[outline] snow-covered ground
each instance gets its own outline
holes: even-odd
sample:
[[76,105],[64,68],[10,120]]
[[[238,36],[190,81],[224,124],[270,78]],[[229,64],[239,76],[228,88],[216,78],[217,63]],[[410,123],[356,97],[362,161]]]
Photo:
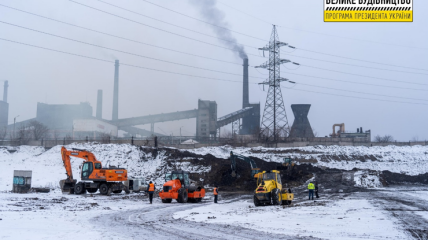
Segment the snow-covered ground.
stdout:
[[[214,205],[210,195],[200,204],[162,204],[157,197],[152,205],[147,204],[147,197],[142,194],[103,196],[98,194],[74,195],[63,194],[57,189],[59,179],[65,179],[65,171],[62,163],[59,146],[46,151],[39,147],[20,146],[15,153],[10,153],[4,148],[0,148],[0,239],[77,239],[81,238],[102,239],[154,239],[171,239],[171,234],[178,231],[184,236],[192,235],[194,239],[208,239],[214,234],[218,234],[223,239],[254,239],[271,239],[276,235],[281,239],[311,239],[315,237],[329,239],[413,239],[409,236],[427,236],[425,231],[428,224],[427,205],[428,191],[417,186],[413,189],[406,188],[394,189],[383,188],[361,193],[346,194],[342,193],[321,195],[327,198],[314,203],[306,200],[306,195],[301,194],[297,196],[294,206],[288,207],[269,206],[254,208],[250,197],[238,195],[233,196]],[[393,172],[405,172],[412,175],[426,172],[428,164],[427,147],[340,147],[334,146],[284,149],[246,148],[235,148],[225,147],[194,149],[190,152],[203,155],[208,153],[220,158],[227,158],[231,150],[244,155],[253,156],[270,161],[280,162],[283,157],[290,156],[308,160],[315,165],[345,169],[360,168],[354,175],[355,185],[365,187],[379,187],[379,177],[369,170],[389,170]],[[127,144],[119,145],[108,144],[102,145],[89,143],[65,146],[69,148],[82,148],[93,152],[98,159],[104,163],[127,168],[130,176],[142,176],[149,180],[154,180],[159,187],[163,182],[163,175],[173,167],[197,173],[212,171],[209,166],[193,165],[185,161],[166,161],[166,153],[162,151],[155,157],[150,153],[145,153],[136,147]],[[13,170],[33,170],[33,186],[57,188],[49,193],[11,194]],[[72,164],[75,177],[79,180],[79,166],[83,160],[73,159]],[[200,231],[194,231],[195,225]]]
[[387,214],[371,205],[368,200],[362,199],[345,199],[337,201],[328,201],[306,202],[290,207],[268,206],[255,208],[252,201],[242,201],[226,204],[214,204],[179,212],[174,215],[174,218],[207,223],[215,223],[227,225],[238,225],[247,228],[256,229],[260,231],[266,232],[299,236],[316,237],[326,239],[335,239],[339,240],[346,239],[407,239],[408,237],[402,229],[397,225],[397,221],[390,218]]
[[202,155],[211,154],[219,158],[229,158],[230,151],[247,156],[253,156],[267,161],[276,162],[282,162],[284,157],[290,157],[294,159],[302,159],[312,163],[316,166],[341,169],[346,170],[352,170],[353,168],[374,170],[375,171],[382,171],[387,170],[397,173],[402,173],[408,175],[416,175],[423,174],[428,172],[428,146],[391,146],[380,147],[382,146],[373,147],[355,146],[316,146],[304,147],[282,148],[264,148],[260,147],[254,148],[234,148],[229,146],[219,147],[208,147],[189,150],[191,152]]
[[[60,239],[101,239],[103,229],[93,225],[93,219],[103,214],[117,214],[119,217],[122,210],[130,210],[141,211],[142,208],[149,207],[147,203],[147,198],[140,194],[134,194],[128,195],[122,194],[109,197],[96,194],[91,197],[90,195],[75,195],[63,194],[59,190],[48,193],[15,194],[11,193],[0,193],[0,239],[20,239],[24,240],[37,239],[55,240]],[[105,239],[126,239],[120,237],[120,231],[116,234],[110,234],[111,238],[102,238]]]

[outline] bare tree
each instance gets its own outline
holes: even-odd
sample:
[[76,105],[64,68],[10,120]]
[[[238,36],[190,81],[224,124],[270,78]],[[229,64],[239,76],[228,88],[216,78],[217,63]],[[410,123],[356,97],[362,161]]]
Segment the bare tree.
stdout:
[[49,129],[47,126],[35,120],[32,120],[29,125],[31,129],[32,133],[33,136],[35,140],[39,140],[46,137],[48,133]]
[[60,135],[59,131],[56,129],[52,132],[52,136],[54,140],[58,140]]
[[70,134],[66,134],[65,136],[65,140],[69,141],[72,140],[73,140]]
[[387,135],[383,136],[378,135],[376,136],[375,137],[374,141],[377,142],[386,143],[395,141],[394,140],[394,139],[391,135]]
[[111,135],[106,133],[100,133],[99,135],[101,139],[102,143],[109,143],[111,138]]
[[224,138],[233,138],[233,135],[231,131],[225,131],[221,133],[221,137]]
[[419,140],[418,136],[414,136],[411,141],[414,142],[419,142]]
[[31,128],[27,125],[26,124],[22,124],[19,128],[17,136],[18,138],[21,142],[21,144],[26,144],[31,140],[32,136],[32,132]]
[[3,140],[1,141],[5,140],[5,139],[7,135],[7,127],[3,127],[0,131],[0,140]]

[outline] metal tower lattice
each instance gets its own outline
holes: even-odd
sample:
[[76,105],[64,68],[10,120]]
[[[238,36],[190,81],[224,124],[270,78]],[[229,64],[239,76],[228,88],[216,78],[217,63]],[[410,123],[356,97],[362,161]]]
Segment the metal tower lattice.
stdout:
[[259,84],[268,85],[269,87],[261,125],[261,137],[268,140],[277,142],[279,137],[287,137],[289,134],[289,125],[282,95],[280,83],[289,80],[280,77],[280,64],[291,62],[290,60],[282,59],[280,57],[280,47],[289,45],[287,43],[281,42],[279,40],[275,25],[274,24],[269,44],[258,50],[269,51],[269,60],[265,63],[255,68],[264,68],[269,70],[269,79]]

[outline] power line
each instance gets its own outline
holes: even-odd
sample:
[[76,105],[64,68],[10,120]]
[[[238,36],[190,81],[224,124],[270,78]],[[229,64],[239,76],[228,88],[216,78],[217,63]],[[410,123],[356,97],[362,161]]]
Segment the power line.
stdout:
[[351,60],[364,62],[369,63],[394,67],[397,67],[411,69],[424,71],[428,71],[428,69],[416,68],[403,66],[390,64],[383,63],[372,61],[365,60],[361,59],[346,57],[338,55],[316,51],[306,49],[302,48],[296,48],[303,51],[304,51],[325,55],[333,57],[341,58]]
[[[294,89],[290,89],[290,90],[307,92],[320,94],[327,95],[345,97],[350,98],[361,99],[379,101],[385,102],[400,103],[410,104],[419,105],[428,105],[428,104],[423,103],[405,102],[388,100],[376,99],[372,98],[358,97],[345,95],[337,94],[326,93],[314,91],[298,89],[292,88]],[[290,88],[286,88],[284,89],[288,89]]]
[[[334,57],[347,59],[357,61],[382,65],[396,67],[405,68],[417,70],[428,71],[428,69],[425,69],[410,67],[396,65],[383,63],[380,62],[370,61],[359,59],[347,57],[316,51],[311,50],[298,47],[297,49],[304,51],[312,52],[315,53]],[[156,6],[175,13],[195,20],[211,25],[216,27],[225,29],[235,33],[239,34],[256,39],[263,41],[269,41],[264,39],[263,39],[246,34],[241,33],[228,28],[227,28],[213,24],[185,14],[179,12],[165,7],[148,1],[147,0],[143,0],[143,1]],[[220,3],[224,5],[234,9],[254,18],[258,19],[270,25],[272,25],[272,24],[252,15],[232,7],[222,2],[217,0]],[[297,30],[299,29],[294,29]]]
[[[127,9],[101,0],[96,0],[98,1],[113,7],[126,11],[130,12],[137,15],[141,16],[157,21],[179,28],[199,34],[213,38],[217,39],[221,41],[229,42],[233,42],[233,41],[226,39],[221,38],[207,34],[197,31],[187,28],[171,23],[158,19],[142,14],[138,12]],[[256,49],[257,48],[248,45],[240,44],[243,46]],[[75,3],[79,3],[72,0],[69,0]]]
[[[190,31],[194,32],[217,39],[223,41],[230,42],[230,40],[224,39],[209,35],[196,31],[173,24],[154,18],[148,16],[128,9],[123,8],[119,6],[111,4],[101,0],[96,0],[98,1],[117,8],[142,16],[162,22],[170,25]],[[428,74],[421,73],[409,72],[394,70],[381,69],[377,68],[360,66],[356,65],[348,64],[344,64],[346,65],[362,67],[388,71],[402,72],[407,73],[417,74],[428,75]],[[106,13],[105,11],[80,3],[72,0],[70,0],[70,1],[80,5],[100,11]],[[258,48],[251,46],[243,44],[240,45],[254,49],[258,49]],[[253,56],[261,57],[261,56],[253,54],[247,54]],[[107,13],[112,15],[117,16],[117,15],[109,13]],[[330,62],[326,60],[322,61],[328,62]],[[228,50],[232,50],[234,49],[230,49]],[[302,57],[300,58],[304,58],[306,57]],[[196,40],[199,41],[201,40]],[[299,57],[301,56],[296,56]],[[316,59],[311,59],[314,60]]]
[[[183,52],[150,44],[126,38],[103,32],[69,23],[37,14],[26,11],[8,6],[0,4],[0,6],[31,15],[46,19],[68,25],[94,32],[121,39],[149,46],[167,50],[189,55],[208,59],[232,64],[241,65],[241,64],[202,56]],[[358,59],[329,54],[300,48],[297,49],[301,50],[335,57],[364,62],[396,67],[427,71],[426,69],[414,68],[396,65],[388,64],[381,63]],[[318,59],[304,57],[296,55],[292,55],[286,52],[284,53],[292,56],[314,60],[334,63],[360,67],[371,68],[373,67],[368,67],[356,65],[341,63]],[[232,51],[236,51],[233,49],[227,48],[195,39],[180,35],[179,36],[221,48]],[[263,58],[263,56],[252,54],[247,54],[249,55]],[[124,18],[117,15],[105,12],[105,13],[113,15],[120,18]],[[178,34],[167,31],[166,32],[176,35]],[[407,73],[421,74],[422,73],[408,72]],[[135,22],[135,21],[129,19],[125,19],[130,21]],[[169,10],[181,14],[181,13],[168,9]],[[165,31],[161,29],[155,28],[161,31]],[[145,0],[143,0],[146,2],[151,3]],[[193,17],[188,16],[189,18],[193,18]],[[397,71],[395,70],[388,70],[391,71]],[[150,3],[156,5],[158,4]],[[372,69],[377,69],[376,67]],[[193,19],[199,20],[195,18]]]
[[171,9],[154,3],[146,0],[142,0],[145,2],[166,10],[170,11],[175,13],[186,17],[191,19],[196,20],[209,25],[219,28],[223,29],[245,36],[259,40],[263,41],[267,41],[264,39],[263,39],[253,36],[239,32],[232,30],[232,29],[217,25],[200,19],[187,15]]
[[[143,23],[127,18],[121,16],[102,10],[71,0],[68,0],[75,3],[86,7],[103,13],[113,16],[144,26],[154,29],[164,32],[174,35],[184,38],[192,40],[198,42],[217,47],[225,49],[231,51],[235,52],[239,52],[240,51],[229,48],[210,43],[204,41],[189,37],[159,28]],[[253,56],[260,57],[260,56],[253,54],[247,54]]]
[[[96,58],[87,56],[54,49],[39,46],[20,42],[8,39],[0,38],[0,40],[31,47],[50,51],[64,54],[98,61],[113,64],[113,61]],[[126,66],[143,69],[153,71],[166,73],[185,76],[193,77],[201,79],[206,79],[219,81],[239,83],[243,83],[240,81],[230,80],[214,78],[194,75],[186,74],[175,72],[156,69],[139,66],[131,64],[121,63],[121,65]],[[428,105],[428,104],[419,103],[405,102],[385,100],[368,98],[364,98],[351,96],[334,94],[318,92],[313,91],[296,89],[291,89],[293,90],[309,92],[330,95],[345,97],[352,98],[365,99],[379,101],[401,103],[420,105]],[[250,83],[253,84],[258,84],[256,83]],[[289,89],[288,87],[284,89]]]
[[418,83],[403,81],[391,79],[385,78],[374,77],[365,75],[351,73],[334,70],[317,67],[312,66],[308,65],[305,65],[301,64],[301,66],[303,66],[311,68],[323,70],[333,72],[350,75],[362,77],[368,78],[381,80],[388,81],[399,82],[408,84],[421,85],[428,85],[428,84]]
[[[244,76],[240,74],[238,74],[225,72],[211,69],[203,68],[185,64],[174,62],[146,56],[128,52],[120,50],[102,46],[85,42],[53,34],[33,29],[13,24],[1,21],[0,22],[1,23],[6,24],[12,26],[28,30],[40,33],[59,38],[75,42],[96,47],[118,52],[130,55],[148,59],[157,61],[164,62],[181,66],[203,70],[208,71],[238,76]],[[249,77],[263,79],[265,78],[259,77],[254,77],[251,76]]]
[[343,82],[355,84],[373,86],[379,87],[386,88],[403,89],[417,91],[426,91],[428,92],[426,89],[414,88],[398,87],[385,85],[375,84],[359,82],[343,80],[327,78],[302,74],[300,74],[289,72],[282,72],[282,73],[294,75],[302,76],[306,77],[315,78],[332,81]]
[[[220,71],[209,69],[192,66],[184,64],[176,63],[168,61],[145,56],[127,52],[115,49],[105,47],[97,45],[84,42],[77,40],[64,37],[32,29],[9,23],[0,21],[2,23],[29,30],[61,38],[89,45],[107,49],[114,51],[122,52],[123,53],[150,59],[179,65],[193,68],[198,69],[216,72],[240,76],[243,76],[239,74],[228,73]],[[344,72],[333,70],[323,68],[315,67],[308,65],[301,65],[307,67],[329,71],[345,74],[363,77],[376,79],[388,81],[392,81],[412,84],[419,85],[428,85],[428,84],[416,83],[397,80],[382,78],[368,76]],[[65,24],[69,24],[64,22],[48,18],[50,20],[56,21]],[[254,78],[258,78],[263,79],[259,77],[250,76]],[[84,28],[76,25],[72,25],[74,26],[82,28]],[[39,16],[42,17],[44,16]]]
[[405,71],[396,70],[379,68],[366,66],[352,64],[336,62],[332,61],[325,60],[313,58],[300,56],[283,52],[286,54],[289,56],[290,56],[307,59],[318,61],[331,63],[343,65],[359,67],[364,68],[379,70],[386,71],[395,72],[408,73],[413,74],[428,75],[428,74],[424,73],[411,72]]
[[[226,6],[239,12],[241,12],[241,13],[256,19],[270,25],[271,26],[275,24],[266,21],[262,19],[248,13],[242,11],[229,5],[228,5],[221,1],[217,0],[220,3]],[[275,26],[279,27],[278,25]]]
[[[76,42],[88,45],[106,49],[123,53],[131,55],[149,59],[157,61],[160,61],[172,64],[203,70],[227,74],[239,76],[243,76],[239,74],[230,73],[216,70],[198,67],[179,63],[168,61],[146,56],[128,52],[120,50],[102,46],[81,41],[49,33],[29,28],[14,24],[8,23],[9,22],[0,21],[0,23],[6,24],[12,26],[40,33]],[[390,81],[400,82],[419,85],[428,85],[428,84],[415,83],[390,79],[381,78],[362,75],[332,70],[306,65],[301,65],[307,67],[329,71],[345,74],[358,76],[363,77],[376,79]],[[249,76],[255,78],[263,79],[265,78]]]
[[[0,39],[1,40],[31,47],[50,51],[69,55],[95,60],[108,63],[114,63],[114,61],[97,58],[79,54],[72,53],[60,50],[53,49],[35,45],[31,44],[24,43],[12,40],[1,38]],[[121,61],[120,65],[149,70],[158,72],[162,72],[167,73],[179,75],[193,77],[197,78],[214,80],[219,81],[231,82],[240,83],[242,84],[242,81],[215,78],[200,76],[196,75],[186,74],[175,72],[170,71],[162,70],[135,65],[123,63]]]
[[242,63],[237,63],[208,57],[194,54],[180,51],[151,44],[127,38],[122,37],[108,33],[88,28],[74,24],[51,18],[33,13],[18,9],[7,6],[0,4],[0,6],[6,7],[7,8],[35,16],[63,24],[90,31],[108,36],[128,41],[148,46],[166,50],[179,53],[211,60],[216,61],[233,64],[242,66]]
[[401,97],[388,95],[378,94],[367,93],[365,92],[354,91],[342,89],[327,87],[319,86],[315,85],[300,83],[300,82],[296,84],[299,85],[301,85],[313,87],[328,89],[333,90],[349,92],[354,93],[369,95],[386,97],[393,98],[407,99],[411,100],[424,101],[428,101],[428,100],[424,99],[414,98]]

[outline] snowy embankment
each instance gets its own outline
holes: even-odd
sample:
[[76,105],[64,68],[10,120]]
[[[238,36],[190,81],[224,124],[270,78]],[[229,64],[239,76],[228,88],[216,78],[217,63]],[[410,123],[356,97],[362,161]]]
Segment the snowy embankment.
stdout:
[[[188,162],[177,162],[168,164],[162,151],[155,157],[150,153],[145,153],[139,150],[139,147],[126,144],[119,145],[113,144],[89,144],[70,144],[65,147],[70,150],[73,148],[85,149],[92,152],[103,165],[104,168],[109,165],[126,168],[130,177],[142,177],[147,180],[153,180],[157,186],[164,184],[164,174],[173,168],[180,169],[191,172],[203,172],[210,171],[210,167],[197,166],[193,166]],[[32,187],[43,187],[58,188],[60,180],[66,178],[65,170],[63,164],[60,152],[62,146],[57,146],[46,151],[43,147],[36,147],[22,146],[14,148],[9,148],[17,151],[11,153],[5,148],[0,148],[0,191],[12,190],[13,170],[32,170]],[[80,180],[80,171],[79,167],[84,160],[72,157],[73,178]]]
[[277,149],[259,147],[255,148],[235,148],[228,146],[222,147],[209,147],[190,150],[190,152],[203,155],[206,154],[211,154],[218,158],[228,158],[231,151],[242,155],[255,157],[272,162],[282,162],[284,157],[290,157],[298,162],[310,162],[316,166],[323,167],[347,170],[351,170],[355,168],[379,171],[387,170],[393,172],[414,176],[415,175],[424,174],[428,172],[428,146],[395,146],[375,147],[353,146],[319,146],[286,148],[275,148]]
[[[283,157],[291,157],[301,164],[309,162],[317,166],[349,170],[354,168],[378,171],[388,170],[392,172],[413,175],[428,173],[428,147],[417,146],[407,147],[390,146],[386,147],[359,147],[337,146],[324,146],[293,148],[233,148],[229,146],[223,147],[211,147],[188,150],[180,150],[202,155],[211,154],[218,158],[228,159],[230,151],[243,155],[256,157],[271,162],[282,162]],[[127,168],[130,177],[142,177],[147,180],[152,180],[158,186],[164,183],[164,174],[174,169],[180,169],[194,173],[211,172],[211,166],[193,165],[184,158],[177,157],[177,162],[162,149],[155,158],[150,151],[141,151],[139,147],[126,144],[119,145],[111,144],[98,144],[88,143],[86,144],[73,144],[65,146],[69,149],[73,148],[86,149],[94,153],[98,160],[102,162],[103,166],[112,165]],[[13,170],[33,170],[32,187],[50,187],[57,188],[59,180],[66,178],[65,172],[60,153],[61,146],[57,146],[46,151],[44,148],[38,147],[20,146],[13,149],[18,151],[11,153],[5,148],[0,148],[0,191],[12,189]],[[79,167],[83,160],[73,158],[72,163],[74,178],[80,180],[80,172]],[[355,184],[365,187],[375,187],[379,185],[367,186],[364,179]]]

